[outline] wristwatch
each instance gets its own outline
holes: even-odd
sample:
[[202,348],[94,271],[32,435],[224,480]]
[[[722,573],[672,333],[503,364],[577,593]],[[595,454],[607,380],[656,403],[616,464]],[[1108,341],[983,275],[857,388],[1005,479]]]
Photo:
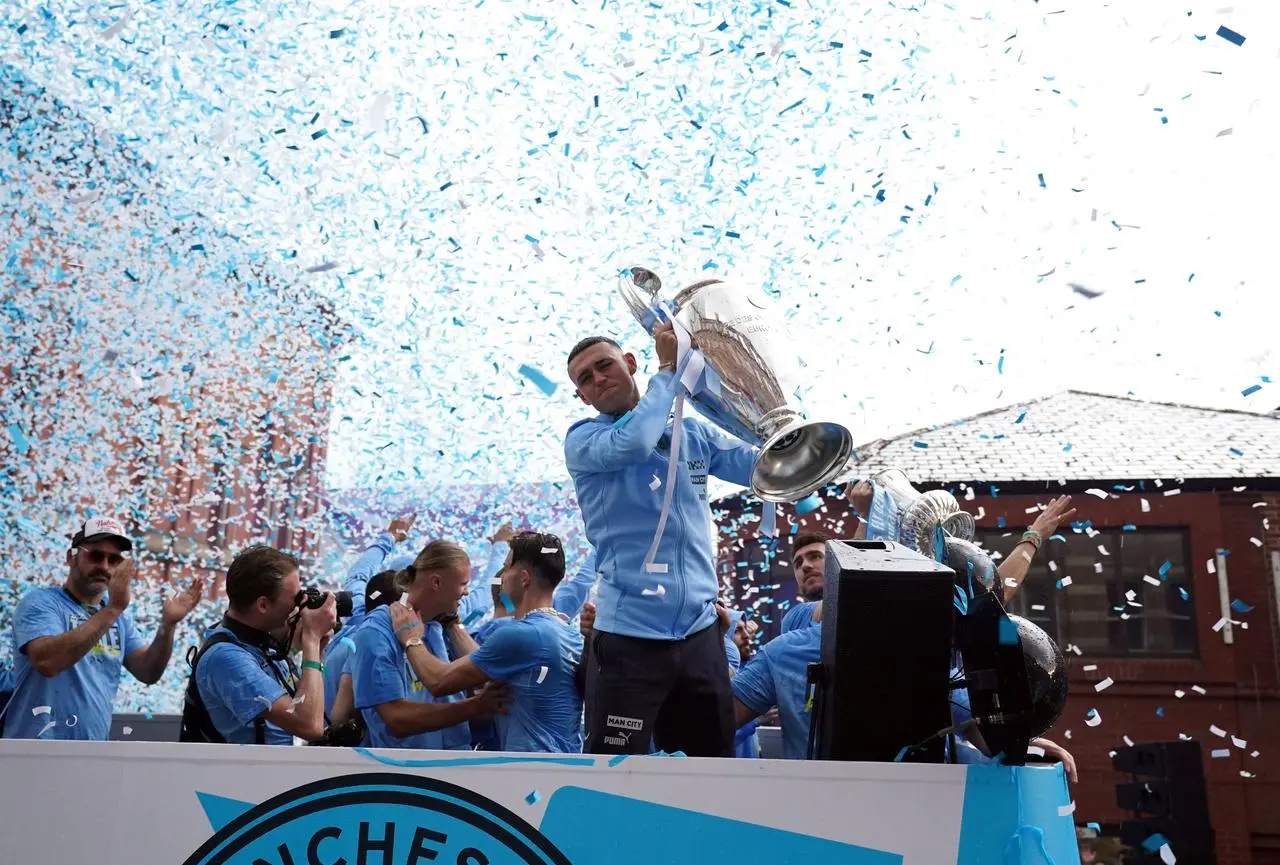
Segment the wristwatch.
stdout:
[[423,646],[424,644],[422,639],[418,637],[415,637],[406,642],[404,646],[406,650],[409,648],[416,646]]

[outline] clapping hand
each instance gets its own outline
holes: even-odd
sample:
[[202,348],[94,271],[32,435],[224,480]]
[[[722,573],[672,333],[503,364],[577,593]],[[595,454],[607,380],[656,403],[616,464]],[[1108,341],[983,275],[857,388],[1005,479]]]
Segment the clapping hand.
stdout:
[[196,578],[186,590],[165,599],[162,606],[162,624],[172,626],[183,620],[200,602],[203,597],[204,583],[203,578]]

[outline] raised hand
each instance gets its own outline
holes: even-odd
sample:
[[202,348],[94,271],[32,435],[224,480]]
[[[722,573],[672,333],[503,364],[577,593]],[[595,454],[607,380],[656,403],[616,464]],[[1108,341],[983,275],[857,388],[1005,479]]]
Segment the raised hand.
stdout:
[[407,539],[408,535],[412,528],[417,517],[417,513],[411,513],[394,518],[388,526],[387,531],[397,543],[402,542]]
[[1067,521],[1076,513],[1076,509],[1070,508],[1071,496],[1061,496],[1052,500],[1044,511],[1040,513],[1030,527],[1030,530],[1035,531],[1039,534],[1042,540],[1046,540],[1055,533],[1058,527],[1062,522]]
[[508,542],[514,538],[517,533],[509,521],[502,524],[495,534],[489,538],[490,543]]
[[870,482],[866,480],[860,480],[855,483],[850,483],[846,488],[846,497],[855,512],[861,517],[868,517],[874,491]]
[[669,322],[655,326],[653,333],[657,358],[661,367],[674,367],[677,362],[678,344],[673,325]]
[[186,590],[166,598],[162,606],[162,624],[173,626],[183,620],[200,602],[203,597],[204,583],[203,578],[196,578]]
[[593,630],[594,623],[596,616],[596,605],[589,601],[584,604],[580,613],[579,622],[580,632],[584,638],[589,638]]

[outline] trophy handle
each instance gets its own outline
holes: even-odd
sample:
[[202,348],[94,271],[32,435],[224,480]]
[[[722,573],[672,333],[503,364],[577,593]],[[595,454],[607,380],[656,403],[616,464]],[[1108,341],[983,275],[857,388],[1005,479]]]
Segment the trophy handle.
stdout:
[[662,286],[660,278],[652,271],[644,267],[634,266],[623,270],[620,275],[618,286],[619,293],[636,320],[650,333],[659,322],[659,315],[657,309],[657,298]]

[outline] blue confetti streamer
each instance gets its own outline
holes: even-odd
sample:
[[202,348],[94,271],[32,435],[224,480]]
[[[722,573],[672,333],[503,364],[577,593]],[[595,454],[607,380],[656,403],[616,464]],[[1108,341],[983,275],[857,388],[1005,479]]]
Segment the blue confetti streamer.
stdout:
[[29,444],[19,425],[15,423],[8,424],[8,431],[14,446],[15,451],[19,456],[24,455],[29,451]]
[[818,509],[822,504],[822,499],[819,494],[815,493],[796,503],[795,507],[797,514],[804,515],[812,512]]
[[1241,46],[1245,41],[1246,37],[1224,26],[1220,26],[1215,34],[1237,46]]
[[518,370],[520,374],[534,384],[548,396],[552,396],[557,389],[558,385],[550,380],[546,375],[534,367],[523,363]]
[[1232,610],[1238,613],[1246,614],[1251,612],[1256,608],[1238,599],[1233,599],[1230,606]]

